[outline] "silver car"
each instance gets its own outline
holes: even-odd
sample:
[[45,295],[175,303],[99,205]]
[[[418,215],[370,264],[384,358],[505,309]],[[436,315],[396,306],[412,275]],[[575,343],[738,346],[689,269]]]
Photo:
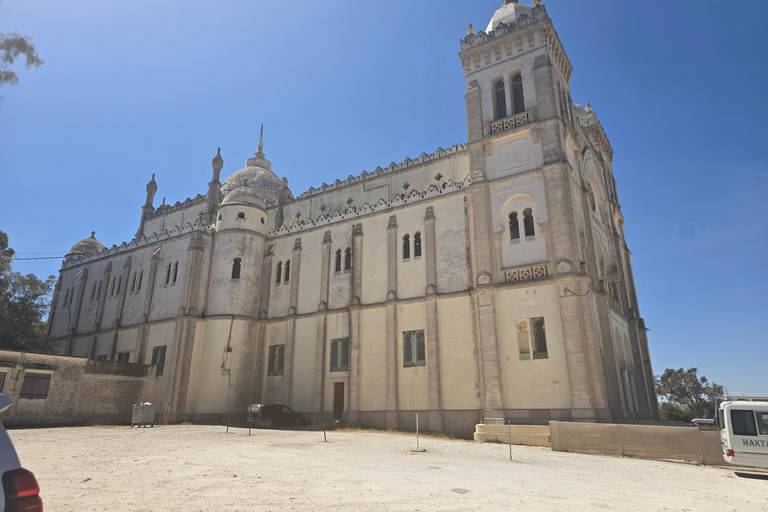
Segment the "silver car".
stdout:
[[[39,487],[33,473],[21,467],[18,456],[8,435],[0,421],[0,474],[2,482],[2,492],[0,492],[0,512],[16,512],[20,511],[33,512],[43,512],[42,501],[39,494]],[[6,411],[12,404],[11,400],[5,395],[0,392],[0,412]]]

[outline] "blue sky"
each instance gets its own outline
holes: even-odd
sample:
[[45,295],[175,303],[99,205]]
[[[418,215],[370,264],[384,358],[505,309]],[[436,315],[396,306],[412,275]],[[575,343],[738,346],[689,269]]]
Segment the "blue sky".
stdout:
[[[502,0],[266,1],[137,0],[129,2],[34,0],[0,1],[0,32],[16,31],[32,36],[45,65],[29,72],[18,65],[19,85],[0,89],[0,226],[18,253],[64,252],[93,229],[106,246],[131,240],[138,226],[145,185],[154,172],[159,186],[156,205],[166,196],[170,203],[206,192],[211,173],[210,161],[220,145],[225,163],[223,178],[239,169],[256,150],[260,124],[265,124],[265,151],[278,175],[287,176],[293,193],[466,140],[463,69],[456,55],[469,22],[483,30]],[[652,2],[550,0],[545,4],[574,67],[571,85],[574,102],[593,105],[615,149],[614,166],[642,313],[647,322],[654,370],[694,366],[733,392],[768,392],[765,265],[768,252],[768,167],[764,154],[768,108],[764,86],[768,72],[768,1],[681,0]],[[60,260],[16,261],[16,271],[56,275]]]

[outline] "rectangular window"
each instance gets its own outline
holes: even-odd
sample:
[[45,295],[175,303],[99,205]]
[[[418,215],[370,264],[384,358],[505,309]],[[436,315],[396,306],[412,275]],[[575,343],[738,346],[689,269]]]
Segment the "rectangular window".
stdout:
[[163,375],[164,365],[166,353],[166,346],[158,346],[153,348],[151,364],[157,366],[156,377],[160,377]]
[[6,377],[6,373],[4,372],[2,373],[0,373],[0,393],[2,393],[4,388],[4,385]]
[[417,330],[413,331],[403,331],[403,367],[425,366],[426,356],[424,330]]
[[20,395],[20,398],[31,399],[46,399],[48,396],[51,378],[51,374],[31,373],[25,373]]
[[329,372],[340,372],[349,370],[349,346],[350,348],[349,338],[331,339],[330,368]]
[[268,376],[283,375],[284,362],[285,344],[281,345],[273,345],[269,347]]
[[120,352],[122,353],[117,353],[116,357],[116,361],[119,362],[129,362],[130,356],[130,352]]
[[731,422],[733,433],[733,435],[746,436],[756,436],[757,432],[755,424],[754,414],[752,410],[731,410]]
[[548,359],[546,338],[544,318],[538,317],[540,318],[531,318],[531,331],[533,346],[533,359]]
[[[757,420],[757,424],[759,435],[764,435],[768,436],[768,412],[757,412],[756,410],[755,415]],[[2,389],[2,385],[0,383],[0,390]]]

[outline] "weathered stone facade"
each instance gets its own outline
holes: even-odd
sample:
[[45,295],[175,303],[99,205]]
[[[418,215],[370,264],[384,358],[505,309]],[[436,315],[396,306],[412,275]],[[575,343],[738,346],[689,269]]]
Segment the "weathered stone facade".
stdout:
[[612,166],[612,149],[595,113],[570,101],[570,64],[543,4],[530,7],[507,0],[484,33],[469,29],[458,56],[465,70],[468,142],[316,188],[295,197],[272,171],[262,143],[245,167],[220,184],[223,161],[217,153],[207,194],[170,206],[153,207],[156,182],[151,180],[135,240],[100,251],[95,240],[78,242],[62,267],[51,314],[51,333],[61,337],[64,354],[159,364],[154,402],[163,402],[165,413],[191,417],[223,412],[230,402],[237,411],[254,402],[282,402],[317,419],[336,413],[363,424],[410,429],[417,411],[432,430],[472,431],[478,421],[544,422],[550,419],[658,419],[645,327],[639,311]]

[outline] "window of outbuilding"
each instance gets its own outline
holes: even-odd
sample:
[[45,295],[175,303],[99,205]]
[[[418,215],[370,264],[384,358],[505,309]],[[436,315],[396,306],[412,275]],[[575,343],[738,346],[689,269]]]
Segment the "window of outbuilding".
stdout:
[[340,372],[349,370],[349,346],[350,348],[349,338],[340,338],[338,339],[332,339],[330,346],[330,372]]
[[526,237],[530,237],[535,236],[535,231],[534,220],[531,208],[527,208],[523,211],[524,221],[524,228]]
[[344,266],[345,270],[350,270],[352,266],[352,254],[351,249],[352,248],[348,247],[345,250],[345,256],[344,260],[345,262]]
[[403,367],[425,366],[426,355],[425,344],[424,330],[416,330],[412,331],[407,331],[403,332]]
[[156,377],[161,377],[163,374],[166,352],[166,346],[157,346],[153,348],[151,364],[152,365],[156,366]]
[[25,373],[19,398],[30,399],[45,399],[48,397],[51,378],[51,374],[47,373],[29,373]]
[[415,234],[414,232],[414,258],[418,258],[422,256],[422,245],[421,234],[420,232],[416,232]]
[[285,344],[280,345],[273,345],[269,347],[268,372],[268,376],[272,376],[283,375],[284,371],[284,362]]
[[533,345],[533,359],[547,359],[548,357],[544,318],[539,317],[537,318],[531,318],[531,334]]
[[410,237],[408,233],[403,236],[402,243],[403,259],[405,260],[410,259]]
[[234,279],[239,279],[240,275],[241,265],[241,259],[236,257],[233,261],[232,271],[231,278]]

